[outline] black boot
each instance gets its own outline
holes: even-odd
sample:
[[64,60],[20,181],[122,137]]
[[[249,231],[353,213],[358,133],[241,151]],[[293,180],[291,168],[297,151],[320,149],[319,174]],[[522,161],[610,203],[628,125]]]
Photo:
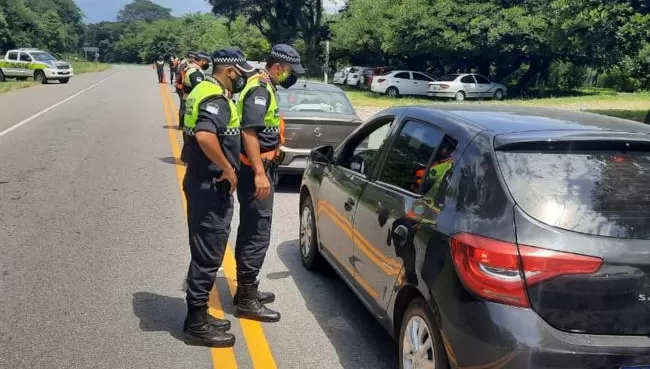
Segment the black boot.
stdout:
[[[263,304],[269,304],[274,302],[275,300],[275,296],[273,293],[269,292],[263,292],[258,290],[259,282],[255,282],[257,295],[257,299]],[[238,305],[239,297],[239,289],[238,289],[233,299],[233,303],[234,305]]]
[[230,322],[211,317],[207,311],[207,307],[201,308],[190,308],[184,325],[185,343],[189,345],[216,347],[232,347],[235,343],[235,336],[220,329],[215,324],[215,322],[223,327],[230,326]]
[[267,308],[266,306],[262,304],[258,298],[257,283],[239,284],[236,294],[238,297],[238,302],[235,306],[235,317],[265,322],[276,322],[280,320],[280,313]]

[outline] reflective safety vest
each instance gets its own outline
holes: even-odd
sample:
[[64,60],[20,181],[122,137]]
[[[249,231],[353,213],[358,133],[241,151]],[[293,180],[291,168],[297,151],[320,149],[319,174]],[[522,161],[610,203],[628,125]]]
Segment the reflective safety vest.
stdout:
[[[261,72],[250,77],[244,89],[240,92],[237,104],[239,115],[243,116],[245,98],[252,88],[259,87],[267,88],[270,98],[269,106],[264,117],[265,132],[277,132],[279,136],[279,143],[277,149],[261,154],[262,159],[271,160],[277,160],[281,153],[280,146],[284,145],[285,141],[285,123],[283,118],[279,112],[279,106],[277,100],[276,91],[272,83],[264,73]],[[251,164],[247,157],[242,152],[241,159],[243,164],[250,166]]]
[[221,97],[227,100],[230,110],[230,120],[226,128],[230,134],[240,131],[240,116],[234,103],[231,99],[227,98],[221,86],[211,78],[209,77],[197,85],[187,97],[186,106],[186,111],[184,117],[184,131],[189,136],[194,136],[196,125],[198,118],[200,104],[210,98]]

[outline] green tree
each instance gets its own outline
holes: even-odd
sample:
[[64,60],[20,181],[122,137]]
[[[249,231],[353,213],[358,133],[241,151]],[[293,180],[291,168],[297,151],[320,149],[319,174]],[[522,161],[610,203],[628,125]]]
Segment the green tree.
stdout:
[[142,21],[150,23],[157,20],[166,19],[171,18],[171,9],[163,7],[148,0],[135,0],[119,11],[117,19],[122,22],[129,23],[138,21]]

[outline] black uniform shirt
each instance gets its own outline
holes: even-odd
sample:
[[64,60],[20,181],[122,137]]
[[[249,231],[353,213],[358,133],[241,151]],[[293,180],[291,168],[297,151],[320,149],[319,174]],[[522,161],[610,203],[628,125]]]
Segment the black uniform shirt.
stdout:
[[256,128],[260,144],[260,152],[263,153],[275,150],[279,144],[279,132],[265,132],[264,118],[270,105],[270,94],[266,87],[260,86],[251,88],[244,98],[243,114],[241,124],[241,129]]
[[[218,135],[220,146],[231,165],[237,170],[239,169],[241,148],[241,142],[239,134],[235,134],[226,128],[231,118],[228,101],[222,97],[215,97],[207,100],[200,104],[199,109],[199,114],[195,130],[196,132],[205,131]],[[199,179],[208,179],[221,176],[221,171],[204,153],[195,137],[189,136],[183,148],[183,159],[187,164],[187,173]]]

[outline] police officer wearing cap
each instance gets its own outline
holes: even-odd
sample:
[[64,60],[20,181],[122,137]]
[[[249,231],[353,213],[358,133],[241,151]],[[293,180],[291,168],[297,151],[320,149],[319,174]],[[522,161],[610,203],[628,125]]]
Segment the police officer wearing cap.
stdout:
[[275,167],[274,163],[280,143],[280,118],[276,92],[277,84],[286,89],[295,84],[298,75],[304,74],[299,53],[291,45],[279,44],[274,46],[266,61],[266,67],[250,77],[237,102],[238,110],[241,116],[242,138],[243,148],[241,157],[242,165],[239,176],[238,199],[240,206],[240,224],[238,229],[235,250],[238,288],[235,297],[235,316],[265,322],[275,322],[280,320],[280,314],[264,306],[274,301],[275,297],[272,293],[259,291],[257,278],[269,246],[273,211],[273,178]]
[[188,271],[186,300],[188,311],[183,330],[186,344],[216,347],[232,347],[235,343],[235,337],[227,331],[231,326],[230,321],[214,318],[208,312],[209,294],[215,282],[217,272],[222,263],[229,236],[234,203],[233,194],[237,186],[237,175],[240,165],[241,142],[240,135],[240,119],[235,105],[231,98],[232,94],[240,92],[245,86],[247,73],[253,72],[254,68],[248,64],[240,49],[220,49],[212,55],[214,66],[212,73],[194,88],[187,98],[187,109],[185,117],[185,132],[187,136],[183,151],[187,166],[183,187],[187,202],[187,214],[191,260]]
[[[181,115],[179,111],[179,129],[183,129],[184,125],[184,119],[186,103],[185,101],[188,96],[196,85],[203,81],[204,77],[204,72],[209,70],[211,56],[202,52],[191,52],[188,54],[189,58],[189,62],[183,74],[181,82],[184,99],[181,99],[180,110],[184,113]],[[185,140],[185,134],[183,136]]]

